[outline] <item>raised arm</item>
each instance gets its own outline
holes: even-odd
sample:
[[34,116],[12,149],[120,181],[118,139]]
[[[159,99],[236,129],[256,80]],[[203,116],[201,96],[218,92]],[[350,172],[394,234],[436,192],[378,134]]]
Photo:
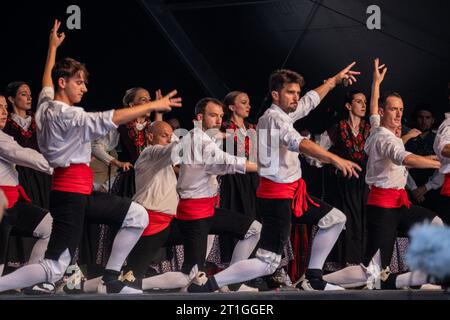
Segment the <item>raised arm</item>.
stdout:
[[55,20],[54,25],[51,31],[50,35],[48,51],[44,72],[42,80],[42,87],[53,87],[53,84],[51,74],[53,68],[55,64],[57,48],[61,45],[65,38],[65,33],[58,34],[58,30],[62,22]]
[[370,104],[370,116],[376,115],[380,114],[378,112],[378,102],[380,95],[380,86],[384,78],[387,71],[387,66],[386,68],[384,64],[380,66],[379,63],[379,58],[374,59],[374,68],[373,75],[372,88]]
[[160,99],[141,105],[130,108],[118,109],[114,110],[112,121],[117,125],[124,124],[129,122],[141,116],[143,116],[149,112],[167,112],[171,111],[171,107],[182,107],[181,101],[183,100],[179,97],[175,97],[178,91],[174,90],[167,95]]
[[360,74],[360,72],[351,70],[356,63],[357,62],[353,62],[334,76],[328,79],[320,86],[314,89],[319,95],[321,100],[333,89],[340,83],[344,83],[345,86],[350,85],[357,81],[355,76]]
[[[163,121],[163,112],[156,112],[155,115],[154,121]],[[155,99],[158,100],[162,99],[163,97],[160,89],[158,89],[155,93]]]

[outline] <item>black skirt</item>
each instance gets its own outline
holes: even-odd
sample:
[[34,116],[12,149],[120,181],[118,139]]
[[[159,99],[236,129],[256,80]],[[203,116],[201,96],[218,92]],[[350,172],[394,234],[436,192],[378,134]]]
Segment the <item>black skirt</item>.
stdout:
[[131,169],[125,172],[119,172],[113,184],[112,191],[111,189],[112,194],[114,194],[123,197],[132,198],[136,192],[135,181],[135,171],[132,167]]
[[[220,190],[220,207],[226,209],[241,213],[259,221],[259,216],[256,209],[256,191],[259,184],[259,177],[257,173],[248,173],[246,174],[235,174],[225,175],[221,177]],[[220,235],[219,238],[221,257],[221,262],[229,262],[236,243],[239,240],[230,235]]]
[[45,173],[26,167],[16,166],[16,170],[18,171],[19,175],[19,182],[21,186],[22,186],[34,205],[38,206],[45,209],[49,209],[49,200],[51,185],[51,176]]
[[369,189],[365,181],[365,170],[359,173],[359,178],[353,177],[349,179],[344,177],[332,167],[326,166],[326,172],[325,193],[324,200],[344,213],[347,217],[346,228],[342,232],[332,251],[328,257],[328,262],[332,262],[337,268],[345,267],[348,264],[358,264],[362,262],[364,255],[364,250],[367,236],[366,223],[367,217],[366,210],[366,206]]

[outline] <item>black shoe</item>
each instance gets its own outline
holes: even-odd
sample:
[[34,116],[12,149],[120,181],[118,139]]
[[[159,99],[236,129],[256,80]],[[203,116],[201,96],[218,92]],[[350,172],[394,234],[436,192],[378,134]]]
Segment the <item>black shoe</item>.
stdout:
[[125,275],[121,276],[120,279],[125,285],[135,289],[142,290],[142,279],[140,278],[136,278],[133,273],[133,271],[128,271]]
[[127,285],[123,282],[119,280],[120,272],[112,270],[105,270],[104,275],[98,287],[97,292],[101,294],[136,294],[143,293],[142,290],[133,288]]
[[50,295],[55,294],[56,290],[54,284],[47,282],[43,282],[23,289],[22,292],[23,293],[27,295]]
[[193,293],[212,292],[213,292],[219,289],[214,277],[212,277],[208,278],[204,272],[199,272],[191,282],[189,286],[187,288],[187,292]]

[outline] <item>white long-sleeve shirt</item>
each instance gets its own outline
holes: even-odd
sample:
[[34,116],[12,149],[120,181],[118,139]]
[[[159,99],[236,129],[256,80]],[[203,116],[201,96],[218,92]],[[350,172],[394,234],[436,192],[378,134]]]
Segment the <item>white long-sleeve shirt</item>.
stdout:
[[198,128],[194,128],[185,136],[178,145],[178,150],[183,149],[183,157],[180,166],[180,172],[177,185],[177,190],[181,199],[191,199],[208,198],[216,196],[218,187],[217,175],[221,175],[237,173],[245,173],[246,158],[233,156],[225,152],[220,148],[216,144],[205,132]]
[[145,148],[140,155],[135,164],[135,175],[136,191],[133,200],[141,204],[147,209],[165,214],[175,215],[179,199],[176,188],[177,183],[177,179],[173,169],[172,150],[176,147],[177,143],[173,142],[167,146],[157,145],[152,145]]
[[402,189],[406,186],[408,172],[406,168],[403,164],[404,159],[412,153],[406,151],[402,140],[396,137],[395,134],[386,128],[382,127],[374,127],[365,143],[365,150],[368,156],[366,179],[366,183],[370,186],[374,186],[386,189]]
[[54,90],[50,87],[44,87],[39,95],[38,108],[35,116],[37,128],[37,138],[40,149],[43,154],[53,168],[62,167],[67,167],[71,164],[88,164],[91,160],[91,141],[105,135],[111,130],[118,128],[112,121],[114,110],[103,112],[86,112],[80,107],[70,106],[63,102],[53,100],[54,96]]
[[46,159],[40,153],[33,149],[22,147],[10,136],[0,130],[0,185],[7,186],[16,186],[19,184],[18,175],[14,165],[18,165],[31,168],[45,173],[52,174],[53,170],[49,165]]
[[299,143],[306,138],[302,136],[293,127],[294,122],[308,115],[320,102],[320,97],[316,91],[309,91],[299,101],[296,111],[291,113],[286,113],[278,106],[273,104],[265,112],[259,120],[257,125],[259,154],[258,155],[258,172],[260,176],[278,183],[291,183],[301,178],[302,174],[299,158]]
[[445,114],[446,119],[444,121],[440,126],[437,132],[436,137],[434,143],[434,150],[440,161],[441,165],[440,171],[442,174],[446,174],[450,173],[450,158],[442,156],[442,151],[446,145],[450,144],[450,112]]
[[110,130],[107,135],[94,140],[92,143],[92,153],[96,158],[104,163],[104,164],[109,165],[114,158],[108,152],[112,151],[118,146],[120,136],[117,130]]

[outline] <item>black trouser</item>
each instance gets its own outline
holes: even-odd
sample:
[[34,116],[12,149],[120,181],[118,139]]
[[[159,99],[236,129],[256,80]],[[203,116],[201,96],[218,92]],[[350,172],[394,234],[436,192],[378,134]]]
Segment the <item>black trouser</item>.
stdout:
[[299,219],[292,214],[292,199],[269,199],[257,198],[258,209],[261,216],[262,224],[261,238],[259,245],[260,248],[268,251],[276,253],[281,255],[290,235],[291,223],[312,225],[316,225],[326,214],[330,212],[333,208],[325,202],[314,197],[310,197],[313,201],[317,203],[320,207],[309,204],[308,208]]
[[178,226],[179,220],[173,219],[168,227],[156,234],[147,236],[142,236],[128,256],[127,260],[127,264],[123,272],[133,271],[134,276],[138,278],[144,278],[149,265],[152,264],[154,258],[157,252],[163,247],[170,247],[182,244],[182,236]]
[[59,260],[60,255],[68,248],[72,258],[77,247],[80,242],[83,231],[83,225],[85,218],[91,223],[98,223],[121,227],[131,204],[130,199],[98,192],[94,192],[90,195],[86,195],[74,193],[57,191],[51,191],[50,196],[50,211],[53,218],[53,227],[45,257],[54,260]]
[[411,206],[409,209],[405,207],[397,208],[385,208],[369,205],[367,207],[367,242],[365,256],[363,264],[367,266],[377,251],[380,250],[382,268],[384,269],[390,265],[395,241],[398,236],[403,237],[407,237],[410,229],[414,224],[423,222],[427,220],[431,222],[437,214],[425,208],[417,206]]
[[193,266],[197,265],[200,270],[204,270],[204,265],[206,257],[207,241],[208,234],[218,234],[229,233],[239,239],[243,239],[254,220],[249,217],[239,213],[221,208],[216,208],[214,216],[209,218],[193,220],[179,220],[179,227],[183,235],[184,255],[184,263],[181,271],[186,274],[189,274]]

